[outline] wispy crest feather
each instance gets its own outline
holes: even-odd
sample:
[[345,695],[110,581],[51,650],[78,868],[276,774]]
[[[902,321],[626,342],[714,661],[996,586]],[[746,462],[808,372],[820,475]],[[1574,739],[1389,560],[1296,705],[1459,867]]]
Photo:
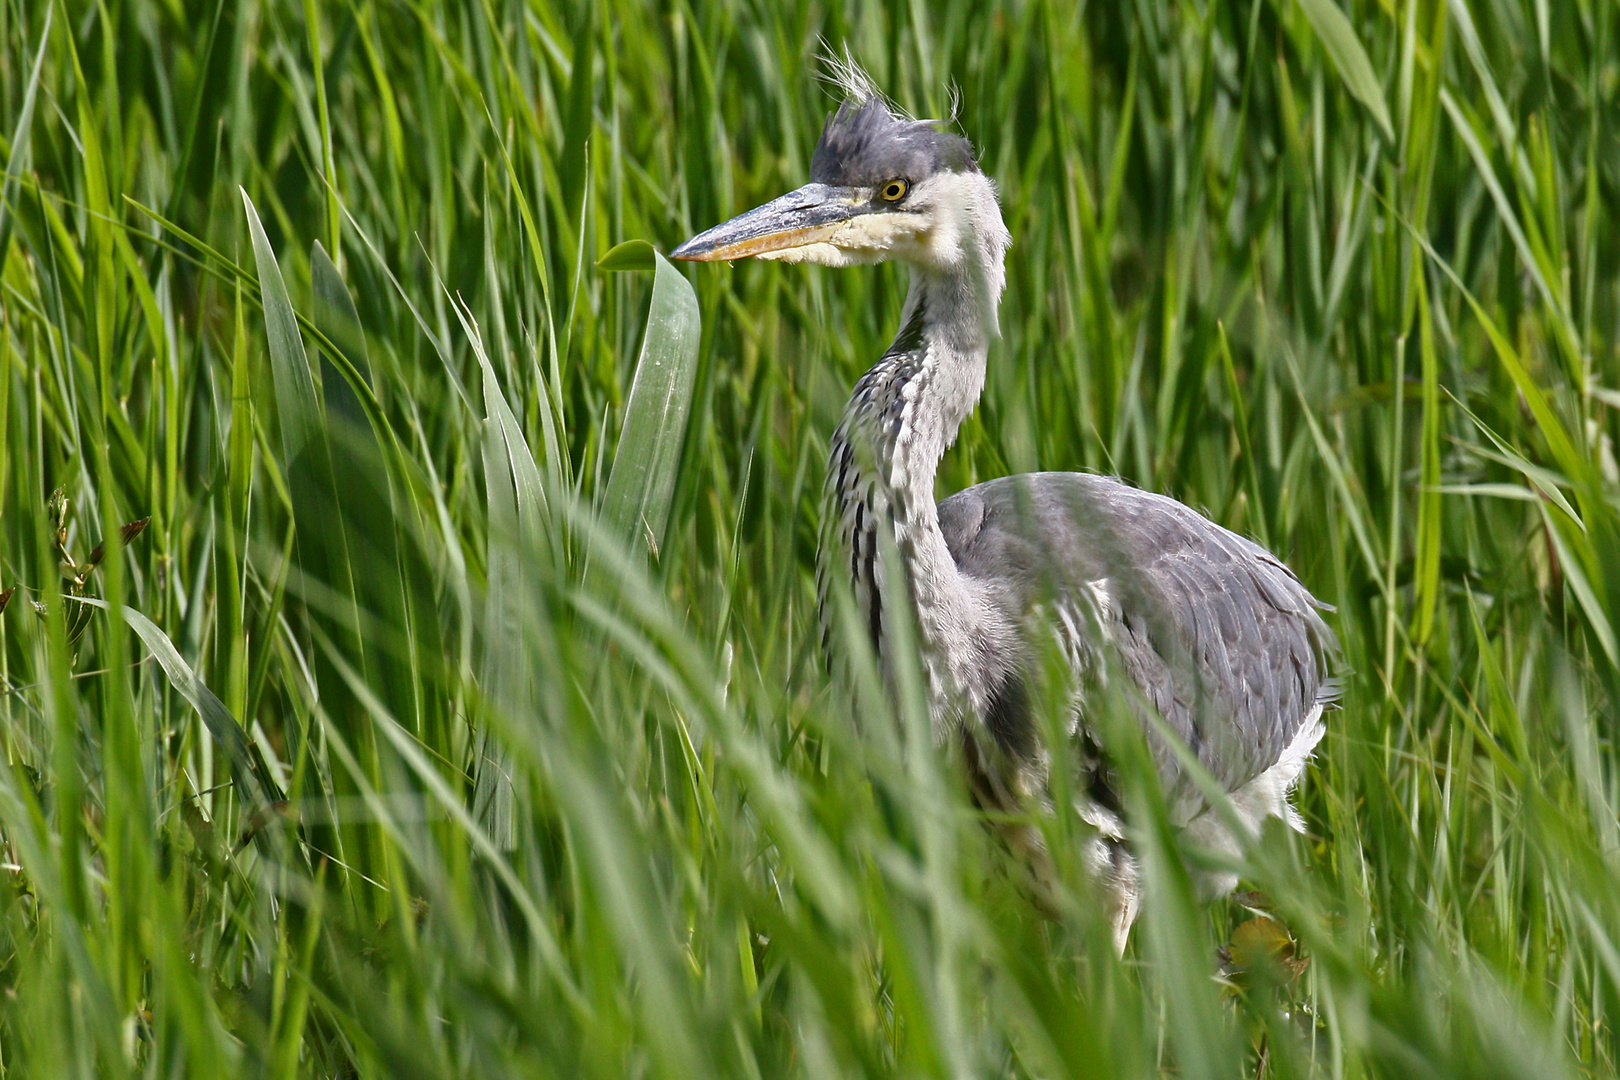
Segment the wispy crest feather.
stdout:
[[881,102],[897,119],[913,119],[884,94],[875,81],[855,59],[848,43],[837,52],[823,39],[820,61],[822,67],[821,80],[840,93],[847,100],[862,104],[875,99]]
[[957,125],[963,99],[962,89],[953,76],[949,82],[947,88],[948,110],[948,116],[943,122],[953,125]]
[[[862,104],[875,99],[880,101],[896,119],[915,121],[919,119],[900,107],[880,89],[876,82],[854,57],[850,46],[846,42],[840,50],[835,50],[827,40],[822,39],[819,60],[823,70],[819,78],[847,100]],[[957,124],[962,102],[962,89],[953,77],[947,86],[948,114],[944,118],[922,121],[929,123],[953,125]]]

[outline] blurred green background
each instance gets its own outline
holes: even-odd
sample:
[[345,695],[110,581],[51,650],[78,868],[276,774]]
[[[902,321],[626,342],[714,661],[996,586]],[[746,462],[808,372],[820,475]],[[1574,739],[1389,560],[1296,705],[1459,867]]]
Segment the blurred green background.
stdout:
[[[11,0],[0,5],[0,590],[0,1074],[25,1076],[1614,1076],[1620,1008],[1620,486],[1612,440],[1620,430],[1620,5],[1604,0],[1302,0],[951,3],[306,0]],[[856,727],[825,679],[812,576],[825,443],[852,382],[889,343],[906,285],[901,267],[843,272],[753,263],[611,274],[595,262],[621,240],[661,248],[801,183],[831,97],[817,55],[846,43],[903,108],[956,120],[999,185],[1015,247],[984,399],[941,469],[940,494],[1015,470],[1092,468],[1176,497],[1275,549],[1336,612],[1348,685],[1300,798],[1309,834],[1270,833],[1243,858],[1243,897],[1198,907],[1148,772],[1125,770],[1151,901],[1120,959],[1073,863],[1074,821],[1045,817],[1066,917],[1035,913],[912,707]],[[630,394],[642,354],[670,373]]]

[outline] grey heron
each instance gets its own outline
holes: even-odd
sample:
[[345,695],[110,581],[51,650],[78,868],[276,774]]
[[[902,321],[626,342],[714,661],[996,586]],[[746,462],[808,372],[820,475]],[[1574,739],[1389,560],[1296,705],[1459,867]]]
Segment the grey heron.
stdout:
[[[1051,762],[1032,709],[1031,680],[1038,644],[1033,625],[1043,618],[1061,644],[1077,687],[1068,725],[1084,791],[1075,810],[1096,828],[1083,859],[1104,890],[1117,945],[1122,947],[1138,906],[1138,873],[1121,818],[1116,782],[1086,708],[1111,671],[1135,683],[1137,708],[1151,708],[1227,791],[1243,829],[1254,832],[1272,815],[1303,829],[1289,798],[1324,730],[1323,711],[1335,693],[1330,671],[1336,643],[1311,594],[1279,558],[1174,500],[1093,473],[1045,472],[992,479],[935,503],[936,467],[983,390],[990,344],[996,339],[1009,237],[994,182],[981,171],[969,140],[897,110],[856,67],[842,65],[843,103],[828,118],[810,165],[810,183],[691,238],[672,252],[674,258],[709,261],[750,257],[842,267],[899,259],[910,266],[910,284],[893,344],[857,383],[830,444],[819,569],[825,630],[830,577],[845,574],[881,661],[891,663],[885,605],[909,603],[935,738],[961,742],[975,800],[988,809],[1026,816],[1044,805]],[[1150,724],[1150,747],[1176,823],[1198,845],[1236,853],[1239,841]],[[1206,900],[1232,890],[1235,875],[1205,870],[1194,875]],[[1008,837],[1040,866],[1045,858],[1037,829],[1014,826]],[[905,588],[885,589],[892,569]]]

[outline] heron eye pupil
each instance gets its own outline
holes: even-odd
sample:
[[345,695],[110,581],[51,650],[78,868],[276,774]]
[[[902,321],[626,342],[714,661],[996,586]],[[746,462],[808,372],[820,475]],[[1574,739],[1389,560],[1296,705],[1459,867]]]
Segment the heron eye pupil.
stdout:
[[882,192],[883,198],[888,201],[897,201],[907,193],[907,186],[905,181],[896,179],[885,185]]

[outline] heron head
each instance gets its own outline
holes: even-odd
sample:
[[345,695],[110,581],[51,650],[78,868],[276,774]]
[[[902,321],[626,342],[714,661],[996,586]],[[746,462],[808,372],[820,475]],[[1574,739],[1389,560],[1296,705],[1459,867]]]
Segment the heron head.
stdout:
[[865,93],[846,99],[828,119],[812,157],[809,184],[693,237],[672,252],[674,258],[709,261],[752,257],[835,266],[869,264],[895,259],[942,271],[960,270],[965,262],[999,262],[1010,240],[1001,217],[994,184],[978,169],[972,145],[963,137],[939,129],[934,121],[905,118],[872,89],[868,80]]

